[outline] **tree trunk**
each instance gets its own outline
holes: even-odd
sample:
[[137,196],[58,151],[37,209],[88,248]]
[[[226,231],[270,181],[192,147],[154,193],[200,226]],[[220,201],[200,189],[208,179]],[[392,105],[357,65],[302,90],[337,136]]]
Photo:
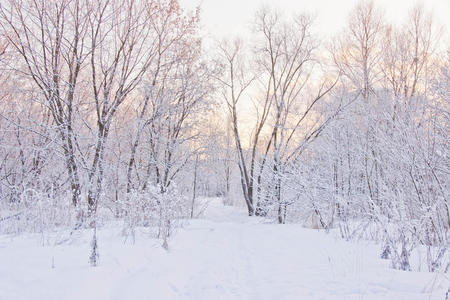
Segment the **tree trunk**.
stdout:
[[193,218],[194,216],[194,208],[196,195],[197,177],[198,159],[198,153],[196,156],[194,171],[193,189],[193,193],[191,206],[191,210],[190,217]]

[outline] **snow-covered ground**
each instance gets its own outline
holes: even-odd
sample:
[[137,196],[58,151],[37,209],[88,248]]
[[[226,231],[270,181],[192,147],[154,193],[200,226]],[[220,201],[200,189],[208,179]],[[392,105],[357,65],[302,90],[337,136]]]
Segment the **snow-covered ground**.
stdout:
[[[346,242],[324,232],[303,228],[299,225],[279,225],[269,223],[263,219],[246,217],[244,210],[224,206],[217,200],[211,202],[203,218],[190,221],[171,238],[169,252],[161,248],[161,241],[152,239],[138,232],[135,245],[121,235],[120,227],[109,226],[98,231],[100,258],[100,265],[93,269],[88,263],[90,232],[82,232],[57,246],[48,246],[47,236],[31,235],[22,235],[18,237],[0,236],[0,300],[40,299],[44,300],[83,299],[192,299],[196,300],[237,299],[345,299],[422,300],[429,299],[444,300],[450,281],[446,275],[414,272],[404,272],[391,269],[388,262],[378,259],[379,247],[368,242]],[[64,238],[63,234],[53,241]]]

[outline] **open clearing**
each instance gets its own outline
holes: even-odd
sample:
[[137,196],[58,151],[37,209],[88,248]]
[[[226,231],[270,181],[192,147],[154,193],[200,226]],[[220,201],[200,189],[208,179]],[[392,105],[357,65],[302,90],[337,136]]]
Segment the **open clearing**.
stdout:
[[260,218],[247,217],[244,210],[222,206],[219,200],[213,200],[209,205],[203,218],[190,221],[171,238],[169,252],[161,248],[161,241],[150,238],[138,229],[135,245],[121,235],[121,226],[107,226],[99,231],[100,266],[91,268],[88,262],[90,231],[79,232],[77,236],[58,246],[42,245],[42,236],[37,234],[22,235],[18,237],[0,236],[0,300],[41,299],[45,300],[58,299],[194,299],[344,299],[423,300],[428,299],[445,300],[445,294],[450,283],[446,275],[421,272],[404,272],[391,269],[388,262],[378,259],[379,247],[369,242],[345,242],[331,233],[308,229],[298,225],[277,225]]

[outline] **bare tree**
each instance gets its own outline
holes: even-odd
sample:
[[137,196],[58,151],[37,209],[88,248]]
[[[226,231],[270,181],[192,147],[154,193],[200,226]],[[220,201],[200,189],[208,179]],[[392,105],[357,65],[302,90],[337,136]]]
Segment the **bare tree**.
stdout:
[[110,131],[111,124],[119,108],[138,86],[155,58],[155,36],[151,34],[152,29],[148,24],[152,18],[160,13],[159,8],[153,2],[127,1],[113,1],[106,0],[97,2],[90,7],[89,22],[89,37],[91,50],[89,54],[91,83],[95,114],[92,132],[95,136],[95,142],[93,156],[88,173],[88,205],[90,214],[95,213],[102,190],[102,183],[104,176],[104,165],[105,149]]
[[[281,175],[285,166],[299,155],[306,142],[310,141],[320,133],[326,123],[318,118],[313,126],[306,125],[311,119],[315,106],[332,88],[336,83],[320,82],[317,94],[312,97],[305,92],[310,86],[313,69],[316,64],[314,51],[317,47],[311,35],[311,29],[312,20],[307,16],[301,15],[288,22],[283,22],[279,15],[265,8],[258,12],[255,27],[256,32],[261,36],[260,43],[256,45],[255,54],[256,59],[255,63],[260,75],[257,81],[261,83],[261,98],[255,97],[254,102],[257,110],[256,121],[250,142],[249,155],[248,159],[243,148],[239,129],[239,125],[237,104],[244,93],[255,80],[251,73],[245,73],[245,67],[242,61],[242,45],[236,41],[233,46],[221,46],[223,57],[227,71],[226,79],[221,79],[224,90],[223,95],[226,100],[232,121],[236,148],[238,155],[238,163],[241,174],[241,183],[249,214],[265,215],[267,212],[263,202],[270,196],[263,196],[262,191],[264,171],[269,161],[272,174],[275,182],[266,182],[272,186],[265,191],[275,190],[275,198],[281,204]],[[280,204],[279,221],[283,221]]]
[[[326,80],[317,84],[317,91],[313,92],[314,87],[311,78],[317,65],[316,54],[317,44],[311,34],[312,18],[306,15],[299,15],[289,22],[283,22],[276,14],[262,10],[259,16],[257,29],[262,33],[264,38],[259,52],[258,63],[263,73],[265,99],[264,103],[273,103],[270,121],[271,134],[264,147],[264,152],[262,156],[257,177],[258,192],[261,191],[261,179],[267,160],[270,159],[274,182],[268,184],[274,191],[273,195],[278,203],[278,219],[281,224],[285,221],[287,203],[282,200],[282,182],[286,167],[298,158],[306,145],[317,137],[330,120],[329,117],[320,116],[321,112],[314,110],[319,102],[330,92],[337,82]],[[258,141],[256,135],[254,152]]]
[[198,14],[188,17],[180,7],[177,1],[172,1],[167,3],[159,3],[154,5],[160,13],[151,15],[148,21],[148,25],[150,29],[149,35],[152,35],[154,40],[151,69],[145,77],[143,82],[145,91],[141,102],[136,110],[136,115],[137,121],[134,138],[131,147],[130,155],[127,172],[127,195],[134,188],[132,182],[136,161],[136,152],[139,146],[145,130],[155,119],[162,117],[165,108],[160,99],[164,99],[164,94],[170,81],[173,70],[180,61],[184,55],[183,51],[178,51],[177,48],[181,48],[192,47],[188,45],[198,43],[198,39],[196,35],[198,23]]
[[381,40],[384,24],[382,17],[382,12],[375,5],[373,1],[359,1],[349,16],[349,22],[343,36],[337,40],[332,50],[335,62],[342,73],[361,94],[366,101],[368,101],[369,96],[374,90],[374,84],[379,80],[379,71],[376,67],[381,59],[381,52],[379,47]]
[[426,14],[425,10],[420,6],[416,6],[410,12],[409,19],[407,23],[400,28],[389,26],[386,30],[386,34],[383,43],[383,51],[381,67],[384,76],[397,99],[405,101],[417,94],[418,90],[423,90],[424,83],[424,75],[426,74],[430,57],[436,50],[437,43],[440,39],[441,33],[440,29],[435,29],[430,15]]
[[58,132],[69,179],[73,205],[77,206],[80,200],[81,191],[79,169],[76,156],[77,138],[74,128],[77,106],[79,102],[77,94],[82,65],[88,57],[89,51],[86,46],[86,39],[88,27],[87,17],[88,10],[85,2],[80,0],[67,0],[56,2],[42,1],[38,0],[20,1],[10,0],[0,6],[0,14],[2,31],[11,46],[21,56],[24,67],[18,70],[30,78],[36,87],[40,90],[44,105],[51,115]]
[[[253,198],[253,177],[251,171],[255,162],[256,148],[255,144],[255,152],[249,167],[246,159],[242,142],[241,134],[239,130],[238,113],[238,104],[245,92],[250,86],[255,79],[255,76],[246,72],[246,66],[244,62],[242,44],[242,40],[236,40],[231,44],[223,41],[220,47],[221,55],[225,70],[224,78],[218,78],[222,86],[222,95],[226,102],[231,119],[234,142],[236,148],[241,185],[245,202],[247,206],[249,217],[255,213],[255,208]],[[257,130],[255,134],[257,140],[268,113],[265,108],[261,121],[259,131]]]

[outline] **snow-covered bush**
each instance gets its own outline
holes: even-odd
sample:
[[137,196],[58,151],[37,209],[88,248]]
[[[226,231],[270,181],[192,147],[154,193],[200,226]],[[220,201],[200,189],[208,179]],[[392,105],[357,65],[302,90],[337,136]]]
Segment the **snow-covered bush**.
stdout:
[[161,191],[161,187],[157,186],[151,186],[144,192],[136,192],[131,195],[127,202],[123,204],[123,210],[125,215],[123,235],[130,236],[134,242],[135,236],[135,229],[144,227],[145,231],[155,237],[163,239],[165,247],[167,244],[167,238],[172,234],[173,230],[182,224],[183,220],[189,218],[190,210],[190,203],[187,197],[180,195],[175,188],[171,188],[164,192]]

